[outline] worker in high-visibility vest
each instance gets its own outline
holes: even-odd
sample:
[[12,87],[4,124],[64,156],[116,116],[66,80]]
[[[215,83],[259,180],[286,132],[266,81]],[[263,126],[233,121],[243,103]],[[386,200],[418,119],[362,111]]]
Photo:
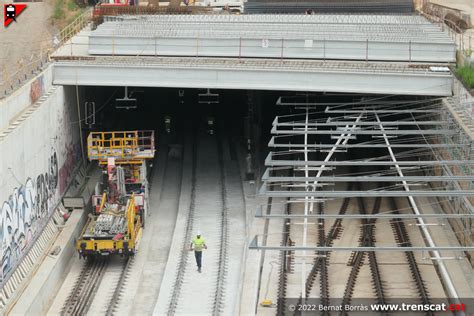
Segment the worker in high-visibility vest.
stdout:
[[192,241],[189,248],[190,251],[194,250],[196,262],[198,269],[196,270],[200,273],[201,273],[202,261],[202,254],[203,248],[207,249],[204,238],[201,237],[201,233],[198,231],[196,236]]

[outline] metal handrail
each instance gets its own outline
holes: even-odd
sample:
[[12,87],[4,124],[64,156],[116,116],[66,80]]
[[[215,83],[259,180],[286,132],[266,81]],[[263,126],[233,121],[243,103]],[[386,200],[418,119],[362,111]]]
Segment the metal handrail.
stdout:
[[63,44],[74,36],[78,33],[91,21],[92,17],[92,10],[86,10],[80,15],[72,22],[60,31],[58,35],[59,38],[59,42],[58,47],[63,45]]
[[[40,52],[39,57],[34,59],[27,64],[21,66],[17,71],[10,75],[5,71],[3,75],[4,80],[0,82],[0,99],[5,97],[16,89],[38,72],[44,70],[49,63],[51,54],[53,52],[53,48],[49,48]],[[59,32],[57,47],[59,47],[85,27],[90,21],[92,16],[91,14],[92,10],[87,10],[79,16],[71,23]],[[36,54],[32,56],[37,56]]]
[[44,69],[46,64],[48,64],[51,51],[49,48],[48,50],[40,52],[39,57],[26,64],[22,65],[19,69],[12,74],[8,74],[4,69],[3,78],[4,78],[2,82],[0,82],[0,99],[5,97],[33,75],[38,72]]
[[468,38],[468,46],[466,49],[466,44],[464,41],[464,32],[461,28],[456,25],[450,25],[446,24],[444,20],[440,17],[435,15],[428,14],[425,12],[420,11],[420,14],[429,20],[433,23],[439,24],[442,30],[446,30],[449,36],[455,43],[458,49],[465,57],[469,57],[471,52],[474,50],[471,47],[472,40],[470,35]]
[[135,222],[135,194],[133,193],[130,198],[129,201],[126,213],[128,224],[128,235],[130,239],[130,241],[134,242],[135,240],[135,233],[136,235],[134,220]]
[[96,160],[103,161],[110,157],[121,159],[144,159],[148,156],[139,156],[143,151],[148,150],[152,155],[154,152],[154,131],[114,131],[112,132],[91,132],[88,137],[87,142],[87,149],[89,160]]

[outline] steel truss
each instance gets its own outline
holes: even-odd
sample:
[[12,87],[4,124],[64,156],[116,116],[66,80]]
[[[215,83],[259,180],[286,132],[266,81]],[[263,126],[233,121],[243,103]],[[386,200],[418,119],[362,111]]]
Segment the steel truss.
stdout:
[[[373,105],[374,101],[369,101],[367,106],[358,101],[356,106],[335,105],[336,110],[327,107],[323,113],[334,115],[321,120],[321,111],[307,108],[303,109],[305,114],[277,117],[273,122],[272,134],[278,136],[273,136],[268,145],[274,149],[269,153],[264,163],[268,168],[262,178],[264,184],[259,191],[261,195],[269,197],[304,198],[326,198],[391,196],[395,197],[424,196],[474,196],[474,190],[466,190],[461,187],[447,184],[461,181],[466,182],[474,182],[474,175],[456,176],[445,173],[437,176],[429,175],[408,175],[400,174],[401,170],[418,171],[450,166],[462,166],[470,168],[474,164],[474,160],[433,160],[432,149],[450,147],[444,144],[425,142],[436,137],[455,134],[459,131],[439,127],[449,125],[444,120],[432,120],[426,113],[441,113],[440,106],[431,100],[401,101],[398,111],[396,101],[390,100]],[[315,190],[317,188],[332,186],[338,182],[394,182],[399,184],[385,190],[379,189],[359,191]],[[380,147],[388,149],[391,155],[360,160],[339,160],[333,159],[334,154],[351,149]],[[381,174],[374,172],[362,175],[322,176],[323,171],[335,171],[340,167],[350,166],[390,166],[392,171]],[[314,135],[329,136],[337,141],[332,144],[311,144],[309,137]],[[440,184],[438,188],[427,188],[423,190],[406,190],[404,186],[414,186],[430,182],[436,182]],[[325,148],[329,151],[324,161],[308,160],[308,153],[319,151],[323,152]],[[358,142],[354,135],[380,136],[381,140],[376,143]],[[290,177],[272,175],[278,170],[292,170],[297,174]],[[304,103],[299,98],[295,104],[299,106]],[[291,105],[291,100],[286,99],[284,104]],[[411,104],[415,107],[409,110],[404,109]],[[393,115],[404,116],[400,121]],[[401,150],[396,153],[392,151],[396,148]],[[354,114],[350,117],[344,115],[348,113]],[[293,138],[297,134],[302,138]],[[309,172],[318,172],[310,176]],[[337,121],[342,118],[347,121]],[[404,125],[404,129],[397,129]],[[455,145],[461,147],[463,143]],[[277,100],[281,103],[282,97]]]

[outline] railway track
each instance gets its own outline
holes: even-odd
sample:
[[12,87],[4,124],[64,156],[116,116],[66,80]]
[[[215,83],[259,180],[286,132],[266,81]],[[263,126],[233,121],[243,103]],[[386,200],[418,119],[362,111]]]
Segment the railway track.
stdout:
[[[420,270],[417,264],[414,253],[407,250],[404,254],[408,263],[409,268],[413,279],[415,283],[416,289],[420,297],[422,304],[431,304],[431,300],[424,281]],[[390,222],[394,233],[395,239],[400,247],[411,247],[412,245],[410,238],[406,229],[405,224],[401,219],[394,217]],[[390,201],[390,209],[394,215],[401,213],[398,210],[397,204],[395,198],[391,197],[389,203]],[[427,315],[435,315],[431,312],[427,312]]]
[[[377,260],[376,252],[367,252],[368,261],[369,265],[372,285],[377,303],[382,304],[387,303],[387,299],[386,292]],[[349,276],[343,299],[343,305],[350,304],[359,272],[364,262],[365,252],[356,252],[351,256],[348,265],[353,265]],[[430,300],[428,292],[415,258],[413,252],[405,252],[405,256],[418,294],[423,304],[429,304]],[[401,219],[396,219],[396,214],[400,214],[397,207],[395,198],[389,198],[390,206],[390,211],[394,214],[394,218],[390,221],[393,231],[395,239],[400,247],[409,247],[412,245],[404,223]],[[375,225],[376,219],[361,219],[361,237],[358,243],[362,246],[375,246],[376,242],[375,237]],[[372,214],[376,214],[380,212],[382,198],[376,198],[373,205]],[[359,209],[361,214],[367,214],[363,199],[359,198],[358,201]],[[433,315],[432,311],[427,313],[427,315]],[[342,311],[341,315],[348,315]]]
[[[329,279],[328,272],[329,252],[316,252],[315,261],[320,258],[320,289],[321,303],[325,305],[329,305]],[[318,219],[318,245],[325,246],[326,242],[325,229],[325,219]],[[324,214],[324,206],[321,202],[318,206],[319,214]],[[328,314],[325,310],[322,315],[326,315]]]
[[[102,314],[111,315],[115,312],[114,308],[120,299],[120,294],[128,271],[134,258],[123,259],[118,257],[115,262],[111,262],[112,258],[107,257],[100,258],[88,259],[84,264],[72,290],[69,295],[62,308],[61,315],[76,315],[95,314],[99,312]],[[109,293],[113,293],[109,299],[102,293]],[[96,294],[101,292],[101,296]]]
[[[177,270],[176,278],[172,287],[171,299],[168,305],[168,315],[197,312],[196,306],[204,306],[209,309],[205,311],[214,315],[221,315],[224,305],[227,270],[228,242],[228,215],[225,164],[223,153],[223,141],[218,133],[215,137],[203,136],[199,139],[196,135],[193,146],[192,170],[190,200],[190,204],[185,226],[184,238]],[[212,244],[208,244],[209,248],[203,254],[203,270],[201,275],[194,271],[194,256],[190,256],[189,244],[197,230],[203,231],[203,236],[208,243],[211,236],[215,237]],[[189,301],[196,298],[197,293],[203,296],[194,304]],[[218,192],[218,198],[214,195],[211,199],[209,194]],[[204,279],[199,276],[208,274]]]
[[[321,272],[320,281],[320,292],[328,295],[320,297],[329,305],[329,287],[328,276],[329,252],[323,253],[316,251],[313,264],[306,280],[306,297],[309,297],[313,288],[319,272]],[[278,290],[277,311],[277,315],[284,315],[287,310],[287,291],[288,273],[292,273],[294,264],[293,251],[282,251],[280,257],[280,262],[278,282],[279,284]],[[337,239],[342,231],[342,218],[337,218],[331,227],[327,235],[325,235],[324,224],[323,220],[318,221],[318,244],[321,245],[331,246],[336,238]],[[295,244],[291,238],[291,219],[285,218],[283,225],[282,246],[290,246]],[[350,198],[345,198],[339,210],[339,214],[342,215],[346,213],[350,202]],[[289,215],[292,213],[291,208],[291,203],[287,203],[285,213]],[[319,213],[323,212],[323,205],[319,204]],[[302,297],[300,296],[298,304],[302,303]],[[349,184],[350,189],[353,184]]]
[[174,283],[172,291],[171,298],[168,308],[168,315],[173,315],[176,311],[178,305],[178,301],[180,294],[188,258],[188,244],[191,239],[192,230],[195,206],[196,192],[196,184],[197,147],[197,133],[195,133],[192,148],[192,164],[191,181],[190,204],[189,209],[187,217],[184,240],[182,247],[178,265],[177,275]]
[[[316,256],[313,262],[312,268],[306,280],[306,297],[309,297],[314,286],[314,283],[317,278],[318,272],[321,272],[320,281],[320,287],[321,293],[326,293],[328,296],[324,298],[328,304],[329,303],[329,294],[328,271],[328,267],[331,252],[315,252]],[[319,245],[333,246],[334,240],[338,239],[342,231],[342,218],[337,218],[331,227],[327,235],[323,236],[325,232],[324,227],[324,222],[320,221],[321,224],[319,232]],[[346,214],[351,198],[345,198],[337,214],[342,215]],[[349,189],[353,186],[349,183]]]
[[111,316],[118,313],[117,308],[117,307],[120,302],[121,294],[121,292],[124,286],[125,280],[126,282],[127,275],[130,270],[130,268],[133,263],[134,258],[128,258],[127,260],[123,262],[123,267],[118,279],[117,284],[110,300],[109,301],[106,311],[106,316]]
[[[369,264],[371,275],[371,282],[376,295],[377,302],[381,304],[385,304],[385,299],[383,286],[375,252],[363,252],[359,251],[357,252],[353,252],[349,260],[348,265],[352,267],[344,293],[342,304],[347,305],[351,304],[352,297],[360,270],[364,264],[366,254],[368,257]],[[361,235],[359,241],[359,246],[374,246],[375,242],[374,235],[376,219],[361,219]],[[357,200],[359,208],[359,212],[363,215],[368,215],[363,198],[358,198]],[[380,210],[381,198],[377,197],[374,202],[371,214],[377,214]],[[346,315],[346,313],[342,313],[341,314]]]
[[[278,288],[277,311],[277,315],[283,315],[287,309],[287,303],[286,299],[287,295],[287,280],[288,282],[287,274],[292,272],[293,258],[293,251],[283,251],[280,253],[280,257],[279,276],[278,281],[279,285]],[[294,244],[291,238],[291,222],[289,218],[286,218],[283,223],[283,231],[281,245],[284,246],[290,246]],[[287,203],[285,207],[285,213],[289,215],[291,214],[291,204]],[[270,205],[267,207],[271,207]]]
[[[370,283],[377,303],[383,304],[388,302],[390,298],[384,285],[383,276],[380,270],[376,252],[352,252],[347,264],[351,267],[342,301],[342,305],[351,303],[360,270],[364,264],[368,263],[371,279]],[[331,295],[328,269],[330,264],[330,258],[331,252],[324,253],[316,251],[312,267],[306,279],[306,297],[320,297],[321,303],[329,305]],[[427,288],[413,253],[408,251],[404,253],[417,294],[418,293],[421,304],[430,304],[431,302]],[[400,247],[408,247],[412,245],[404,222],[396,217],[399,212],[395,198],[389,198],[389,211],[395,215],[390,222],[395,240]],[[286,301],[285,296],[296,296],[287,291],[288,274],[292,271],[287,269],[288,255],[282,252],[280,267],[280,272],[278,280],[280,289],[277,306],[277,315],[284,315],[286,310]],[[331,246],[340,235],[342,231],[342,218],[337,218],[326,233],[324,227],[324,222],[319,220],[318,245]],[[361,219],[361,231],[359,241],[359,246],[376,246],[375,227],[376,219]],[[369,214],[378,214],[381,210],[382,198],[375,198]],[[282,243],[291,239],[288,218],[284,225]],[[365,200],[360,198],[356,200],[360,214],[368,214]],[[338,212],[341,216],[346,213],[352,198],[345,198]],[[314,292],[316,280],[319,280],[319,293]],[[300,295],[299,304],[303,300]],[[340,315],[348,315],[342,311]],[[318,212],[324,212],[321,207]],[[349,190],[353,186],[349,183]],[[291,214],[291,209],[286,212]]]
[[61,315],[83,315],[87,313],[94,297],[94,295],[103,276],[103,272],[109,262],[108,262],[107,258],[103,260],[87,260],[84,264],[80,274],[71,292],[62,309]]
[[219,250],[218,273],[216,283],[215,296],[212,313],[214,315],[219,315],[222,311],[224,299],[224,294],[226,274],[228,239],[228,218],[227,195],[226,177],[225,175],[222,140],[219,132],[217,136],[218,150],[218,156],[220,173],[221,193],[221,201],[222,205],[221,216],[220,239]]

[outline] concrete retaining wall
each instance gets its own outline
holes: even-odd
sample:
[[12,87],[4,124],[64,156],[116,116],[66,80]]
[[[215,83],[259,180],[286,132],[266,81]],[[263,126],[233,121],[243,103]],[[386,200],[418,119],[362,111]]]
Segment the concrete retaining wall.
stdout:
[[23,86],[6,98],[0,100],[0,133],[8,128],[9,124],[14,121],[17,116],[24,110],[39,99],[45,92],[50,90],[52,86],[52,67],[50,66],[38,76],[35,77],[29,81]]
[[[75,92],[74,88],[52,87],[52,73],[50,67],[0,104],[0,126],[7,124],[8,135],[0,138],[0,207],[1,211],[0,226],[2,267],[0,271],[1,282],[15,266],[29,245],[41,231],[71,178],[72,172],[80,155],[79,137]],[[20,112],[23,118],[16,120]],[[44,94],[44,98],[39,97]]]
[[51,248],[52,250],[59,246],[61,250],[57,256],[46,256],[41,266],[32,278],[30,284],[11,310],[9,315],[38,315],[41,310],[41,315],[46,315],[53,292],[52,290],[57,288],[61,283],[70,265],[71,258],[76,255],[74,244],[76,239],[79,235],[85,223],[88,214],[82,210],[74,210],[62,231]]

